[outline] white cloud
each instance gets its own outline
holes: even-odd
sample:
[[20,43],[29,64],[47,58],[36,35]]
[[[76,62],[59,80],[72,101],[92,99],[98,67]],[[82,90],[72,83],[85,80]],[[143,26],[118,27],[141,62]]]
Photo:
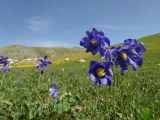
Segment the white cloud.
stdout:
[[14,42],[14,44],[27,46],[36,47],[69,47],[71,46],[66,46],[66,44],[62,42],[60,42],[53,40],[39,40],[35,39],[37,40],[33,40],[29,39],[31,40],[27,39],[29,40],[26,39],[25,40],[19,41]]
[[132,30],[143,29],[143,27],[136,25],[133,25],[129,26],[121,26],[121,29],[128,29]]
[[30,46],[43,47],[63,47],[66,45],[63,43],[51,40],[39,40],[37,41],[36,41],[30,44]]
[[35,32],[45,33],[48,32],[49,29],[52,23],[52,21],[45,19],[42,18],[38,16],[34,16],[36,17],[32,17],[29,21],[29,29]]
[[103,24],[105,25],[99,25],[100,28],[108,29],[113,30],[133,30],[142,29],[142,27],[140,26],[135,25],[127,26],[115,26],[107,24]]
[[110,25],[106,25],[108,24],[104,25],[100,25],[99,27],[101,28],[110,29],[114,30],[118,28],[117,27]]

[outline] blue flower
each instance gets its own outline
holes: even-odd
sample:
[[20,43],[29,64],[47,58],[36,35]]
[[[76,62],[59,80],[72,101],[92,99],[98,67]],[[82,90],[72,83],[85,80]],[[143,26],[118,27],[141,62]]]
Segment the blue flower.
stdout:
[[115,47],[115,48],[112,52],[113,56],[115,56],[115,64],[116,66],[120,66],[122,72],[127,72],[128,70],[128,65],[131,65],[134,71],[138,70],[137,69],[137,65],[140,66],[143,64],[143,56],[140,55],[135,52],[134,53],[131,49],[127,49],[123,47],[118,46],[120,47]]
[[129,49],[133,52],[137,52],[135,53],[142,55],[146,50],[146,49],[143,43],[141,42],[142,43],[138,43],[136,39],[128,39],[124,40],[124,47],[125,49]]
[[0,64],[8,65],[9,64],[8,57],[4,56],[0,56]]
[[91,81],[95,83],[97,85],[106,85],[111,86],[112,84],[112,79],[113,73],[111,69],[109,68],[113,65],[112,64],[111,62],[104,62],[100,63],[96,61],[91,61],[90,64],[90,69],[88,74],[90,79],[91,79]]
[[3,66],[0,70],[2,72],[6,73],[10,71],[9,67],[7,66]]
[[37,66],[35,67],[39,70],[42,70],[46,68],[48,68],[46,67],[50,64],[52,64],[50,60],[49,62],[47,55],[46,57],[45,55],[43,59],[39,59],[37,60],[41,63]]
[[50,93],[50,96],[54,97],[55,99],[58,95],[58,88],[55,82],[53,82],[52,86],[53,87],[49,89]]
[[116,66],[120,65],[121,71],[126,72],[128,71],[128,66],[126,65],[131,64],[134,70],[138,69],[137,68],[136,63],[132,61],[129,57],[128,51],[123,49],[119,50],[121,51],[117,51],[116,55],[117,55],[115,60],[115,64]]
[[103,35],[105,34],[101,31],[97,31],[94,27],[92,30],[92,32],[88,31],[86,33],[87,36],[81,39],[83,40],[80,41],[80,45],[87,49],[86,52],[90,52],[94,55],[98,52],[99,52],[101,48],[104,48],[106,44],[109,45],[110,45],[110,40]]
[[8,59],[8,57],[4,56],[0,56],[0,64],[4,65],[3,66],[0,70],[0,71],[5,73],[10,71],[9,67],[9,63],[10,63]]

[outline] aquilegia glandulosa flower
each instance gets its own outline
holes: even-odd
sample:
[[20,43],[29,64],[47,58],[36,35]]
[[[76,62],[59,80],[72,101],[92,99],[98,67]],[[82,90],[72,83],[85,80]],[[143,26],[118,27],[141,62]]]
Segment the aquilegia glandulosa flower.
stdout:
[[134,71],[137,70],[137,66],[142,66],[143,62],[143,54],[146,50],[143,43],[138,43],[137,40],[133,39],[128,39],[124,40],[124,42],[123,46],[114,46],[110,48],[107,48],[106,45],[110,46],[110,40],[104,36],[104,33],[93,28],[92,31],[92,32],[87,31],[86,34],[87,36],[83,38],[80,42],[80,45],[86,48],[86,52],[90,52],[94,55],[98,53],[99,53],[101,58],[106,58],[106,61],[101,63],[100,63],[96,61],[91,61],[90,64],[90,69],[88,75],[92,82],[93,82],[97,85],[106,85],[110,86],[112,83],[112,78],[113,74],[111,69],[110,69],[114,64],[118,67],[119,65],[122,73],[129,71],[128,70],[128,65],[131,65]]
[[55,82],[53,82],[52,86],[49,90],[50,92],[50,96],[53,96],[51,97],[56,98],[58,95],[58,88]]
[[37,60],[41,63],[37,66],[35,67],[39,70],[42,70],[46,68],[47,68],[48,65],[53,63],[47,59],[49,58],[46,56],[45,55],[43,59],[39,59]]
[[2,64],[2,69],[1,67],[0,71],[5,73],[10,71],[9,67],[9,63],[10,63],[8,59],[8,57],[4,56],[0,56],[0,64]]
[[103,32],[101,31],[99,31],[94,28],[93,27],[92,32],[88,31],[86,33],[87,36],[83,38],[80,42],[80,45],[87,49],[86,52],[90,52],[94,55],[98,52],[100,52],[100,49],[105,47],[106,43],[108,45],[110,45],[110,40],[106,37],[105,37]]
[[113,73],[111,69],[109,68],[113,65],[112,64],[111,62],[104,62],[100,63],[96,61],[91,61],[90,64],[90,69],[88,74],[90,79],[91,79],[91,81],[95,83],[97,85],[106,85],[111,86],[112,84],[112,79]]
[[124,40],[124,45],[123,45],[125,49],[131,49],[132,51],[137,53],[138,54],[142,55],[146,50],[145,46],[144,45],[141,41],[141,43],[137,43],[139,42],[135,39],[128,39]]
[[122,72],[127,72],[128,70],[128,65],[131,65],[133,69],[133,70],[137,70],[137,66],[142,66],[143,62],[143,58],[142,54],[145,52],[145,48],[143,44],[140,43],[140,45],[136,40],[132,39],[128,39],[124,41],[124,45],[122,46],[116,46],[111,48],[110,50],[113,56],[114,56],[115,64],[116,66],[120,66]]

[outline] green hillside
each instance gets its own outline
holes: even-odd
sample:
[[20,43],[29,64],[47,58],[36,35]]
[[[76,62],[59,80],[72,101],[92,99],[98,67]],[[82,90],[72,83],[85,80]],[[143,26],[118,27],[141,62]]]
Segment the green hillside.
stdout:
[[148,36],[147,36],[140,39],[138,40],[144,43],[147,50],[145,54],[145,59],[147,59],[146,61],[151,64],[155,64],[156,65],[160,63],[160,34],[156,34]]
[[160,45],[160,33],[156,33],[158,34],[154,34],[149,36],[144,37],[140,39],[139,40],[143,42],[147,45],[153,45],[151,46],[156,45],[158,45],[156,46]]

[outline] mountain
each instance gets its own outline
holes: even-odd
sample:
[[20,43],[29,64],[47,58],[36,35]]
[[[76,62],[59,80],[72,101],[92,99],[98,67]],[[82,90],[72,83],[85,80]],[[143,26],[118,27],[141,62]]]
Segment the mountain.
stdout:
[[68,57],[73,55],[77,55],[83,53],[84,51],[84,49],[76,47],[74,48],[59,48],[61,47],[52,48],[36,47],[29,47],[18,45],[11,45],[6,47],[0,48],[0,55],[8,56],[9,57],[13,59],[19,59],[17,60],[25,59],[29,58],[32,59],[44,56],[45,55],[51,56],[54,57],[68,56]]
[[3,48],[0,48],[0,55],[8,56],[9,57],[15,59],[22,59],[31,58],[38,57],[39,56],[37,52],[32,48],[27,47],[25,46],[15,45],[11,45]]

